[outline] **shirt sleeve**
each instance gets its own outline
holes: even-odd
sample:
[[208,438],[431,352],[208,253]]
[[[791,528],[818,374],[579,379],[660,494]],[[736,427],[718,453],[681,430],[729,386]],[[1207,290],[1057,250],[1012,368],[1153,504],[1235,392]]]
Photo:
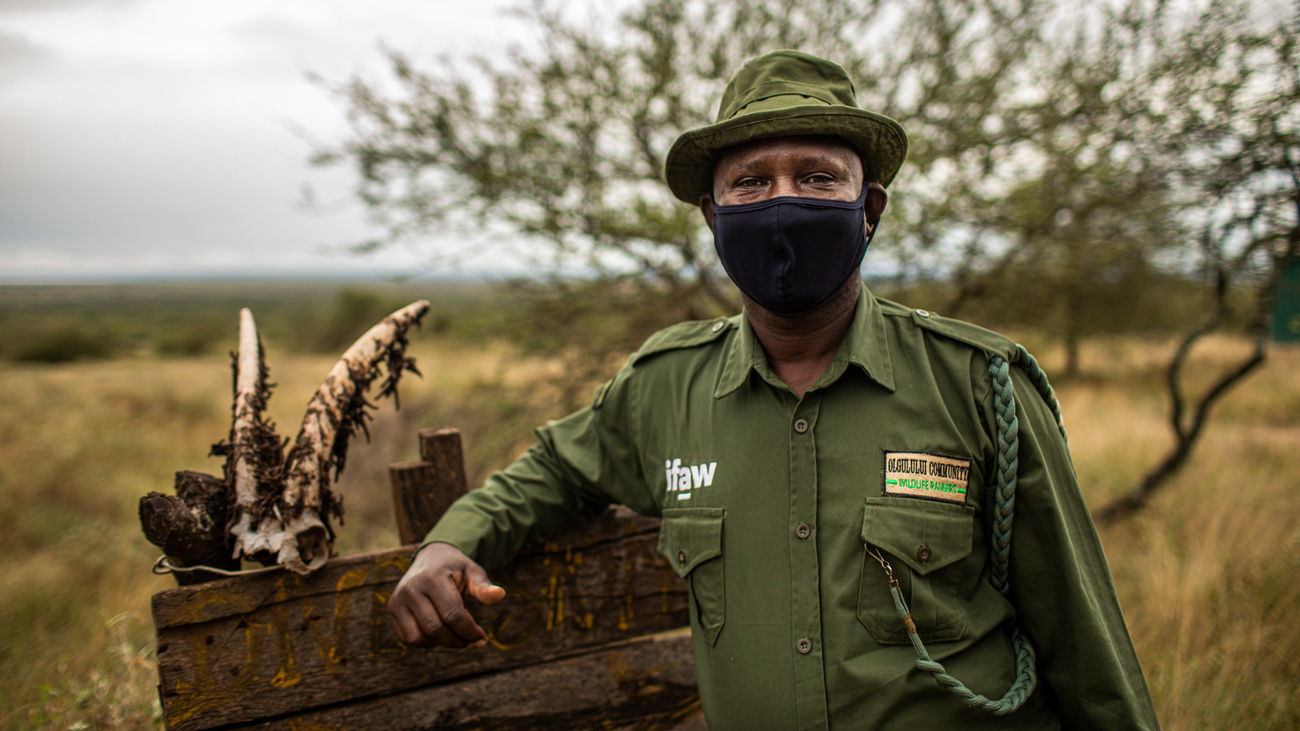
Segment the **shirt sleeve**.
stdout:
[[524,543],[543,540],[594,517],[613,503],[621,503],[640,513],[659,516],[658,504],[649,497],[630,426],[632,415],[632,368],[627,366],[609,383],[598,389],[594,404],[534,431],[537,443],[508,467],[491,475],[482,488],[469,492],[454,503],[428,534],[423,543],[442,542],[455,546],[488,570],[507,563]]
[[1154,707],[1121,611],[1110,571],[1091,517],[1080,492],[1068,448],[1047,405],[1022,370],[1012,366],[1019,429],[1019,465],[1010,559],[1011,597],[1021,626],[1036,648],[1040,690],[1048,704],[1055,707],[1064,729],[1159,729]]

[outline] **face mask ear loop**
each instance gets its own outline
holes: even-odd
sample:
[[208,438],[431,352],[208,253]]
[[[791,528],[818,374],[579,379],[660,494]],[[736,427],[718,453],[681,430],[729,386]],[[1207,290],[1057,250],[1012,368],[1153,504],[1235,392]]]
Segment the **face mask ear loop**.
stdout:
[[878,217],[874,222],[870,223],[871,232],[867,237],[867,243],[865,248],[864,246],[864,251],[869,248],[872,241],[879,230],[881,222],[881,217]]

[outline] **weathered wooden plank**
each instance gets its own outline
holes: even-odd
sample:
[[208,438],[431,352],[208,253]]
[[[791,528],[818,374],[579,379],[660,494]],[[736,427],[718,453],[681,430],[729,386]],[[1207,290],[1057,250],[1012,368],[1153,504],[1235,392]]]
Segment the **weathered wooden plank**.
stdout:
[[[332,559],[321,569],[307,576],[300,576],[286,571],[230,577],[160,592],[152,596],[155,629],[210,620],[251,611],[270,602],[292,601],[322,594],[334,594],[343,583],[354,583],[358,571],[375,565],[395,572],[394,583],[405,571],[416,547],[409,545],[383,551]],[[642,535],[657,535],[660,520],[641,516],[622,506],[615,506],[601,516],[543,543],[527,544],[520,549],[516,559],[544,554],[565,554],[628,537]],[[492,572],[495,581],[497,571]]]
[[491,573],[493,580],[507,589],[507,598],[495,606],[470,605],[471,612],[489,634],[490,646],[479,650],[421,649],[406,647],[395,640],[384,604],[408,565],[413,546],[335,560],[306,578],[283,572],[234,578],[162,592],[154,596],[161,698],[169,728],[202,729],[271,717],[377,694],[392,693],[444,680],[547,660],[577,651],[685,625],[688,621],[685,586],[656,550],[657,530],[645,530],[645,519],[616,518],[613,511],[589,525]]
[[644,638],[568,658],[430,686],[395,695],[360,700],[271,721],[233,727],[245,731],[261,731],[311,729],[318,731],[412,731],[428,729],[451,731],[522,729],[552,731],[624,729],[628,731],[707,731],[700,708],[688,630]]
[[400,537],[404,544],[419,543],[451,504],[467,491],[467,481],[464,469],[460,431],[453,429],[424,429],[419,432],[421,461],[391,464],[389,468],[390,483],[393,492],[395,515]]

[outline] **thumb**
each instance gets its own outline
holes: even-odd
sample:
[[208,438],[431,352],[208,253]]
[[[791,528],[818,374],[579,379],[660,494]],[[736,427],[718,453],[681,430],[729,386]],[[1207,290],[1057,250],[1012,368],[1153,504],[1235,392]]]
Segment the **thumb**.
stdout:
[[482,603],[487,604],[494,604],[505,598],[506,593],[504,588],[492,584],[483,568],[475,563],[466,568],[466,592]]

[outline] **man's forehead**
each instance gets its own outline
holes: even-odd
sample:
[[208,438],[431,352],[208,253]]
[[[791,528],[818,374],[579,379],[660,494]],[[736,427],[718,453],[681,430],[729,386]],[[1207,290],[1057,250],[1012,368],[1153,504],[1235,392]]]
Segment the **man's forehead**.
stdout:
[[714,160],[715,173],[720,172],[721,166],[735,166],[743,169],[760,165],[772,157],[793,154],[810,162],[829,161],[846,161],[860,160],[858,149],[839,136],[829,135],[809,135],[805,136],[788,136],[758,139],[721,150]]

